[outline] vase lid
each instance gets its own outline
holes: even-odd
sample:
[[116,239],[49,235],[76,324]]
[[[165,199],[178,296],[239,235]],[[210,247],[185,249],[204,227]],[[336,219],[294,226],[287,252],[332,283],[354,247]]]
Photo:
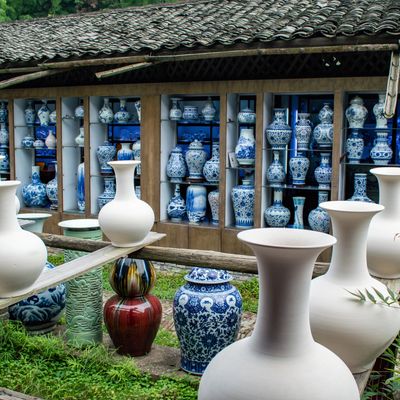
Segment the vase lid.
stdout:
[[101,146],[109,146],[114,147],[113,143],[112,145],[107,139],[106,142],[105,140]]
[[207,268],[195,267],[184,277],[185,280],[192,283],[212,284],[216,284],[225,283],[230,281],[234,278],[225,270],[220,270]]
[[203,145],[200,140],[195,139],[194,141],[190,143],[189,148],[190,149],[203,149]]
[[246,107],[241,110],[239,111],[242,112],[249,113],[253,113],[254,115],[254,111],[248,107]]
[[182,153],[182,148],[179,146],[177,146],[173,148],[171,152],[174,153]]
[[355,96],[350,102],[350,104],[354,104],[363,105],[364,103],[363,104],[363,99],[361,97],[357,96]]

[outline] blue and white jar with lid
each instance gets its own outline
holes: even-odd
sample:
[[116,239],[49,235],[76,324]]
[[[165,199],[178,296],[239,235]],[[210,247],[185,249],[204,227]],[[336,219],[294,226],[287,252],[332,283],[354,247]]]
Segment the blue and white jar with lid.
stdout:
[[325,103],[318,115],[321,123],[316,126],[313,132],[313,137],[316,142],[320,148],[328,148],[332,147],[333,139],[333,111],[330,107],[329,103]]
[[285,120],[286,114],[286,109],[278,108],[274,108],[274,119],[272,123],[267,127],[266,131],[266,135],[267,139],[271,146],[275,150],[284,150],[289,143],[292,135],[292,130]]
[[196,139],[192,142],[191,142],[185,156],[186,162],[189,172],[189,179],[192,180],[199,180],[197,181],[203,180],[203,174],[202,176],[203,168],[207,158],[207,154],[204,149],[202,143]]
[[367,117],[368,111],[364,105],[362,97],[356,96],[350,101],[350,106],[346,109],[345,114],[349,124],[349,129],[363,129],[365,121]]
[[312,230],[327,233],[329,233],[330,225],[330,217],[327,211],[320,207],[320,204],[329,200],[329,193],[325,191],[318,191],[318,206],[309,213],[308,217],[308,221],[310,226]]
[[180,146],[176,146],[171,152],[167,163],[166,172],[167,176],[170,178],[170,182],[175,183],[181,183],[186,175],[186,164],[183,155],[182,149]]
[[173,304],[173,311],[175,327],[181,348],[181,368],[192,374],[201,375],[214,356],[236,340],[239,331],[242,312],[242,299],[238,290],[230,283],[232,276],[224,270],[220,270],[196,267],[192,269],[190,273],[185,276],[186,284],[177,290]]

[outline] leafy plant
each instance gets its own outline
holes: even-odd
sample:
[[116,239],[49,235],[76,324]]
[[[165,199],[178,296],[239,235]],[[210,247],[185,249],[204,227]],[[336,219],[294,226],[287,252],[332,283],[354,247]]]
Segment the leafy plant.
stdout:
[[346,289],[345,290],[352,295],[362,302],[366,302],[368,301],[374,304],[384,304],[388,306],[398,305],[399,299],[399,295],[395,294],[390,288],[387,288],[389,296],[386,296],[381,292],[377,289],[373,287],[374,294],[367,289],[363,289],[365,290],[365,295],[361,290],[357,290],[357,292],[353,292]]

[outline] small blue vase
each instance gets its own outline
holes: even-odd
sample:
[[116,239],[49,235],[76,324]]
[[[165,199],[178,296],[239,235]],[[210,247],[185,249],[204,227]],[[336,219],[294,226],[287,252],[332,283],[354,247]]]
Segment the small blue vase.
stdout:
[[321,208],[320,204],[329,200],[329,193],[325,191],[320,191],[318,194],[318,206],[309,213],[308,217],[308,221],[310,226],[312,230],[327,233],[329,233],[330,225],[330,218],[328,212]]
[[180,186],[179,184],[175,184],[175,189],[173,197],[170,200],[167,206],[167,214],[170,220],[174,222],[181,222],[186,213],[186,209],[185,200],[181,197],[180,190]]
[[254,224],[254,213],[255,191],[254,186],[251,179],[247,178],[246,180],[244,177],[242,185],[237,185],[232,188],[232,198],[235,220],[235,226],[238,228],[251,228]]
[[203,179],[203,174],[202,176],[203,168],[207,158],[207,154],[204,149],[202,143],[196,139],[190,143],[189,148],[185,156],[186,163],[189,171],[189,179],[198,181]]
[[55,177],[47,183],[46,188],[46,192],[47,196],[51,202],[51,204],[50,208],[53,210],[57,210],[58,208],[58,186],[57,167],[57,163],[55,162],[54,161]]
[[204,186],[196,185],[190,185],[187,189],[186,198],[186,202],[187,214],[189,223],[193,224],[197,224],[204,221],[206,215],[207,197],[207,191]]
[[320,148],[328,148],[332,147],[333,139],[333,111],[330,107],[329,103],[325,103],[323,107],[320,111],[318,115],[321,123],[316,126],[313,132],[313,138]]
[[130,116],[129,112],[127,111],[126,104],[126,100],[122,99],[120,99],[120,107],[118,111],[114,114],[114,119],[116,123],[121,124],[125,124],[129,122]]
[[227,346],[234,342],[239,330],[242,311],[242,299],[237,288],[230,284],[232,278],[230,274],[223,270],[219,270],[195,267],[185,276],[186,284],[178,289],[174,297],[173,308],[174,323],[181,349],[181,368],[192,374],[201,375],[213,357]]
[[305,185],[306,176],[310,165],[310,161],[303,153],[299,152],[296,156],[292,157],[289,162],[290,174],[291,172],[293,185]]
[[39,118],[40,125],[46,127],[48,126],[50,119],[50,111],[47,105],[47,100],[42,100],[42,104],[37,113],[38,118]]
[[99,210],[100,211],[104,205],[108,203],[114,199],[115,197],[116,192],[115,187],[115,178],[114,176],[110,176],[108,177],[104,177],[104,185],[105,189],[103,193],[99,195],[97,199]]
[[378,130],[376,133],[377,137],[374,142],[374,145],[370,152],[370,155],[375,165],[387,165],[392,160],[393,152],[388,143],[388,132],[383,130],[382,131]]
[[121,148],[117,153],[117,160],[133,160],[133,152],[130,148],[130,143],[121,143]]
[[267,127],[266,132],[266,137],[273,150],[284,150],[289,143],[292,135],[292,130],[285,120],[286,110],[277,107],[274,111],[274,118],[272,123]]
[[348,162],[351,164],[359,164],[362,157],[364,146],[364,141],[361,134],[358,129],[352,129],[350,135],[346,141],[346,151]]
[[241,129],[239,139],[237,144],[235,148],[235,154],[239,165],[244,166],[253,166],[255,163],[255,140],[254,136],[253,129]]
[[284,168],[282,164],[279,159],[279,152],[274,150],[273,155],[274,159],[272,163],[268,167],[266,175],[267,179],[271,186],[281,186],[282,184],[285,180],[286,176]]
[[294,209],[294,221],[293,228],[296,229],[304,229],[303,215],[303,211],[305,202],[305,197],[304,197],[296,196],[298,197],[293,197]]
[[347,199],[350,201],[359,201],[373,203],[373,202],[367,195],[367,174],[365,173],[355,173],[354,176],[354,192],[351,198]]
[[8,173],[10,170],[10,165],[9,161],[8,150],[5,148],[0,148],[0,156],[4,156],[5,157],[1,160],[0,161],[0,173]]
[[33,148],[34,146],[34,141],[35,141],[33,137],[29,135],[28,135],[24,137],[21,142],[21,146],[24,148]]
[[46,192],[46,185],[42,183],[40,179],[39,166],[32,166],[32,182],[26,185],[22,189],[22,195],[24,203],[28,207],[46,207],[48,204],[48,200]]
[[183,156],[182,147],[176,146],[171,152],[169,158],[166,169],[166,173],[172,183],[181,183],[183,179],[186,175],[186,164]]
[[77,178],[77,203],[78,209],[81,213],[85,211],[85,177],[84,166],[84,162],[83,162],[78,165]]
[[28,127],[30,127],[34,126],[35,121],[36,117],[36,112],[34,107],[33,106],[33,102],[32,100],[28,100],[26,109],[24,110],[25,122]]
[[264,215],[265,220],[268,226],[275,227],[285,227],[289,222],[291,214],[289,209],[283,206],[282,200],[283,194],[282,189],[274,189],[274,201],[272,205],[265,210]]
[[203,170],[203,174],[205,178],[209,183],[218,184],[220,175],[220,168],[219,149],[219,145],[217,144],[213,144],[212,149],[212,156],[204,165]]
[[97,156],[100,166],[101,174],[110,174],[114,173],[112,167],[107,164],[108,162],[113,160],[116,154],[116,149],[114,145],[107,141],[106,141],[100,146],[99,146],[96,152]]
[[330,164],[330,154],[328,153],[321,153],[321,161],[319,166],[315,169],[314,174],[315,178],[318,183],[319,184],[318,189],[323,190],[330,189],[331,178],[332,174],[332,168]]

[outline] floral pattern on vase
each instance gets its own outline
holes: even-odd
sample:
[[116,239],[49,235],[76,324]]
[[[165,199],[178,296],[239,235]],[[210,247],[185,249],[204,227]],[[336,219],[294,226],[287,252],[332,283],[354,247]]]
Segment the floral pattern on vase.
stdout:
[[117,156],[117,160],[133,160],[133,152],[130,148],[130,143],[121,143],[121,147],[119,151],[118,149]]
[[235,226],[238,228],[251,228],[254,224],[254,211],[255,193],[255,189],[251,178],[243,178],[242,185],[238,185],[233,187],[231,193],[233,205],[234,214],[235,218]]
[[273,161],[269,166],[267,170],[266,176],[267,180],[271,186],[281,186],[283,182],[284,182],[286,178],[286,174],[283,166],[279,159],[279,151],[273,151]]
[[34,146],[34,141],[35,141],[33,137],[29,135],[28,135],[24,137],[21,142],[21,146],[24,148],[33,148]]
[[120,99],[120,105],[119,110],[115,113],[114,117],[114,121],[119,124],[127,124],[131,116],[127,110],[126,105],[126,100],[124,99]]
[[106,141],[100,146],[99,146],[96,152],[97,157],[100,165],[101,173],[102,174],[112,174],[113,172],[112,167],[108,165],[108,162],[113,160],[116,154],[116,149],[114,145],[107,141]]
[[186,210],[189,222],[189,223],[194,224],[198,224],[204,220],[206,215],[207,197],[207,192],[205,186],[195,185],[190,185],[187,189],[186,198]]
[[169,112],[169,119],[173,121],[179,121],[181,118],[182,120],[182,110],[179,108],[178,103],[178,101],[182,100],[180,98],[171,98],[172,106]]
[[24,111],[24,114],[26,126],[30,127],[34,126],[34,125],[36,118],[36,112],[34,107],[33,106],[33,102],[32,100],[28,100],[27,103],[27,105]]
[[231,276],[226,271],[195,267],[190,273],[185,276],[186,284],[177,290],[174,298],[173,307],[174,322],[181,349],[181,368],[192,374],[201,375],[213,357],[227,346],[235,341],[239,330],[242,311],[242,299],[237,288],[230,284]]
[[109,124],[113,123],[114,119],[114,114],[109,102],[109,98],[104,98],[104,102],[102,107],[99,111],[98,115],[99,117],[99,121],[104,124]]
[[239,138],[237,144],[235,148],[235,154],[239,165],[246,166],[253,166],[255,162],[255,141],[253,129],[241,129]]
[[292,130],[285,120],[286,113],[286,109],[278,108],[274,108],[274,118],[272,123],[267,127],[266,131],[266,135],[267,139],[271,146],[275,150],[284,150],[289,143],[292,135]]
[[216,113],[216,109],[213,104],[211,96],[210,98],[209,96],[203,108],[202,109],[202,114],[205,121],[213,121],[215,118]]
[[171,152],[167,164],[166,171],[167,175],[170,179],[170,182],[175,183],[181,183],[186,175],[186,164],[183,156],[182,147],[176,146]]
[[304,151],[308,150],[312,132],[312,127],[311,123],[309,119],[310,113],[298,113],[298,120],[295,127],[295,136],[297,144],[297,149],[300,151]]
[[388,131],[379,131],[376,132],[377,137],[374,142],[374,145],[370,152],[370,156],[373,160],[375,165],[387,165],[392,160],[393,152],[388,143]]
[[78,209],[81,213],[85,211],[85,181],[84,162],[83,162],[78,165],[77,176],[77,205]]
[[4,101],[0,101],[0,123],[7,123],[8,121],[8,112],[7,105]]
[[42,104],[37,113],[38,118],[39,118],[40,125],[43,126],[47,127],[49,123],[50,119],[49,114],[50,116],[50,111],[47,105],[47,100],[42,100]]
[[372,203],[373,202],[367,195],[367,174],[365,173],[355,173],[354,176],[354,192],[351,198],[347,199],[350,201],[359,201],[368,202]]
[[54,168],[55,174],[54,178],[47,183],[46,188],[46,193],[51,203],[50,209],[55,210],[59,209],[58,208],[58,183],[57,168],[57,164],[58,163],[54,162]]
[[1,148],[0,146],[0,173],[8,173],[10,170],[10,165],[8,152],[7,148]]
[[237,118],[239,123],[248,124],[255,124],[256,120],[256,113],[252,110],[249,108],[245,108],[239,112]]
[[202,180],[203,178],[202,174],[203,168],[207,158],[207,153],[204,151],[202,143],[196,139],[190,143],[189,148],[185,156],[186,162],[189,172],[189,180]]
[[[132,148],[133,155],[133,159],[137,161],[141,161],[141,142],[139,138],[137,141],[133,143]],[[137,176],[140,176],[141,174],[141,163],[140,163],[137,168],[136,171]]]
[[203,170],[203,174],[207,182],[211,183],[218,184],[220,175],[220,167],[219,148],[219,144],[213,144],[212,149],[212,156],[204,165]]
[[313,133],[313,137],[316,142],[320,148],[331,148],[333,141],[333,111],[330,107],[329,103],[325,103],[323,107],[319,112],[318,116],[321,122],[314,129]]
[[6,127],[6,124],[4,123],[0,123],[0,147],[7,148],[9,143],[9,133]]
[[332,174],[332,168],[330,164],[330,153],[321,153],[321,161],[319,166],[315,169],[314,174],[315,178],[318,183],[319,184],[318,189],[330,189],[331,178]]
[[305,197],[299,196],[295,196],[294,198],[293,196],[294,212],[294,223],[292,227],[295,229],[304,229],[303,214],[304,207],[305,201]]
[[330,227],[330,218],[328,212],[320,206],[320,204],[329,200],[329,193],[325,191],[318,191],[318,206],[309,213],[308,217],[308,221],[310,226],[312,230],[327,233],[329,233]]
[[282,189],[274,189],[274,199],[273,204],[265,209],[264,214],[264,219],[268,226],[275,227],[285,227],[289,222],[291,214],[289,209],[284,206],[282,201],[283,197],[283,193]]
[[170,200],[167,206],[167,214],[170,220],[174,222],[181,222],[184,217],[186,213],[186,207],[185,200],[182,198],[180,190],[180,186],[179,184],[175,184],[175,188],[173,197]]
[[208,199],[211,211],[212,218],[211,221],[212,224],[217,225],[219,224],[219,207],[220,203],[219,194],[219,190],[212,190],[214,191],[210,191],[208,195]]
[[364,127],[364,123],[367,117],[368,112],[365,106],[361,97],[357,96],[350,101],[350,106],[346,109],[345,114],[349,124],[349,129],[361,129]]
[[100,210],[108,203],[114,199],[116,192],[115,179],[114,175],[109,177],[104,177],[104,192],[98,196],[97,201],[99,209]]
[[48,204],[48,200],[46,192],[46,185],[41,182],[40,177],[40,170],[39,166],[32,166],[32,179],[30,183],[22,187],[22,197],[24,202],[27,207],[46,207]]
[[198,107],[194,106],[186,105],[188,106],[184,106],[184,110],[182,115],[183,119],[188,120],[198,120],[199,116],[198,111]]
[[362,157],[364,146],[364,141],[361,134],[358,129],[353,129],[350,135],[346,141],[346,151],[348,162],[351,164],[359,164]]
[[387,122],[388,122],[384,114],[384,108],[386,96],[386,94],[378,94],[379,98],[378,103],[375,104],[373,108],[373,113],[375,117],[376,121],[376,128],[379,129],[387,129]]
[[293,185],[305,185],[306,176],[310,165],[310,161],[302,152],[298,152],[296,156],[292,157],[289,162],[289,166],[292,177],[292,181]]

